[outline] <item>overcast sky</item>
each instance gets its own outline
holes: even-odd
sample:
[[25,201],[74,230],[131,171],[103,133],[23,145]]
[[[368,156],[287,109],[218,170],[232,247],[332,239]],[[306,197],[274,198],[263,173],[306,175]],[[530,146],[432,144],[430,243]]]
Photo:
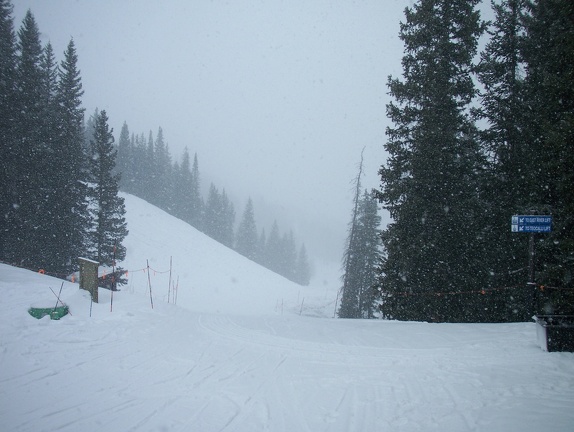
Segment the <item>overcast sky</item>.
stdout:
[[377,169],[384,161],[385,128],[389,123],[384,111],[388,99],[387,76],[401,74],[402,44],[398,38],[399,24],[409,0],[218,1],[196,0],[166,1],[82,0],[13,0],[16,31],[28,9],[33,12],[45,43],[50,40],[59,62],[72,36],[78,52],[87,116],[97,108],[106,110],[117,139],[124,120],[131,132],[147,134],[161,126],[174,160],[179,160],[185,146],[198,155],[200,172],[206,187],[212,182],[234,199],[237,222],[241,218],[248,196],[253,198],[258,229],[269,231],[273,216],[282,230],[293,229],[297,240],[305,242],[312,259],[341,258],[352,207],[352,186],[363,146],[365,175],[362,180],[364,188],[379,187]]

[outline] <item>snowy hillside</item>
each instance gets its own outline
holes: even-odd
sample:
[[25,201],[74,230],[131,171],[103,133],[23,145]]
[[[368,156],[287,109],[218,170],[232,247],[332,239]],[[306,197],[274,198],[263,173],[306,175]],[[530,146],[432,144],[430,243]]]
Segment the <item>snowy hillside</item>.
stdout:
[[[535,324],[436,324],[332,319],[338,274],[318,277],[315,285],[301,288],[215,243],[192,228],[136,198],[126,196],[130,234],[127,239],[128,257],[123,266],[129,270],[129,284],[113,295],[113,308],[110,312],[110,292],[100,289],[100,303],[90,306],[89,296],[70,281],[63,284],[62,296],[72,313],[58,321],[33,319],[26,311],[30,305],[55,306],[56,299],[50,290],[59,291],[62,280],[0,264],[0,431],[157,431],[247,431],[443,431],[574,431],[574,353],[544,353],[536,343]],[[171,289],[168,294],[170,256],[173,261],[172,279],[179,282],[176,306]],[[151,305],[146,259],[149,263],[154,309]]]

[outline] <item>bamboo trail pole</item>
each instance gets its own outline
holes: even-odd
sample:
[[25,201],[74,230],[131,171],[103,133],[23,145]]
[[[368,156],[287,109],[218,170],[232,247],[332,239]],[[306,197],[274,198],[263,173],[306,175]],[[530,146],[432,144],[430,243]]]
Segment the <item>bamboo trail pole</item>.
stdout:
[[113,294],[115,286],[115,269],[116,261],[115,263],[116,255],[116,243],[114,243],[113,250],[112,272],[112,282],[110,290],[111,291],[110,306],[110,312],[114,311],[113,310]]
[[176,283],[174,291],[175,291],[174,296],[174,304],[177,304],[177,300],[179,287],[179,275],[177,278],[177,283]]
[[[54,291],[51,287],[49,287],[51,291],[57,299],[56,308],[59,301],[60,304],[61,303],[62,306],[66,306],[66,305],[61,299]],[[72,314],[68,308],[68,313],[71,317],[72,315]],[[63,287],[63,282],[62,285]]]
[[170,256],[170,269],[169,274],[168,291],[168,303],[170,303],[170,294],[171,288],[172,270],[172,256]]
[[337,306],[338,304],[338,300],[341,289],[340,288],[337,292],[337,294],[336,298],[334,311],[333,318],[337,317],[336,316]]
[[151,284],[150,273],[149,260],[146,260],[148,277],[148,284],[150,295],[150,300],[152,310],[154,308],[153,304],[152,289]]
[[[64,282],[62,282],[59,292],[60,293],[56,296],[57,298],[56,304],[54,308],[54,312],[56,310],[58,306],[58,302],[60,302],[60,298]],[[50,288],[51,290],[51,287]],[[53,290],[52,291],[53,293]]]

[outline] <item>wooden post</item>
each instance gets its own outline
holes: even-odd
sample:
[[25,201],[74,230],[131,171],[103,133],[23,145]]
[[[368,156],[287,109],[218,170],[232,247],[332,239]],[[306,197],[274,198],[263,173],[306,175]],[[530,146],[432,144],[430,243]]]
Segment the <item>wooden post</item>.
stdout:
[[80,273],[80,289],[84,289],[88,291],[91,295],[92,301],[98,303],[98,272],[99,262],[84,258],[79,257]]

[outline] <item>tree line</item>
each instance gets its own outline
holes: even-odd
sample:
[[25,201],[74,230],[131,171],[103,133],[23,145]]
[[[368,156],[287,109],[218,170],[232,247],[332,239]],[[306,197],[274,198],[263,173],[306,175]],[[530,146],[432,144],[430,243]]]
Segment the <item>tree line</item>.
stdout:
[[[128,125],[124,122],[118,139],[116,171],[121,174],[120,189],[139,197],[183,220],[222,244],[235,250],[246,257],[299,284],[308,285],[312,273],[304,243],[297,247],[293,232],[289,231],[282,234],[276,221],[272,226],[268,238],[264,227],[259,233],[256,224],[252,199],[248,199],[242,217],[236,227],[236,215],[233,203],[224,189],[220,189],[211,182],[206,199],[202,194],[201,180],[197,153],[192,158],[187,147],[182,153],[181,162],[173,161],[161,126],[154,137],[151,131],[147,134],[130,134]],[[88,119],[88,131],[92,121]]]
[[14,31],[11,1],[0,0],[0,162],[1,166],[0,191],[0,260],[33,269],[43,269],[52,274],[64,276],[77,269],[77,258],[81,256],[91,258],[109,266],[124,259],[126,251],[121,243],[127,234],[124,200],[117,194],[120,189],[138,196],[182,219],[228,247],[234,248],[247,257],[300,284],[308,285],[310,277],[310,268],[304,244],[297,252],[292,231],[280,237],[277,225],[273,226],[270,238],[266,239],[264,230],[257,236],[251,200],[247,203],[244,219],[239,225],[236,240],[234,208],[224,189],[220,192],[212,183],[206,201],[201,196],[197,154],[191,162],[188,150],[184,151],[181,163],[173,163],[161,127],[155,135],[130,135],[127,124],[123,125],[116,145],[105,111],[97,111],[85,122],[81,99],[83,93],[75,46],[72,38],[61,61],[58,65],[50,43],[42,46],[38,27],[32,12],[28,11],[18,32]]
[[[382,232],[383,252],[378,266],[375,287],[382,317],[391,319],[442,321],[526,321],[535,313],[572,313],[574,304],[574,121],[574,4],[569,0],[502,0],[491,3],[496,17],[489,23],[482,21],[478,10],[479,0],[420,0],[405,10],[405,19],[400,28],[400,37],[404,44],[402,77],[388,77],[388,87],[393,100],[386,108],[393,125],[386,130],[388,159],[379,169],[381,184],[375,195],[393,220]],[[510,217],[517,214],[547,214],[553,216],[552,233],[534,235],[535,257],[535,285],[528,285],[529,235],[511,232]],[[486,32],[488,39],[485,49],[478,53],[479,39]]]
[[0,176],[0,260],[33,269],[43,269],[47,272],[62,277],[77,269],[77,257],[88,257],[110,266],[126,257],[122,241],[127,234],[123,199],[118,196],[118,176],[113,174],[116,152],[106,113],[102,111],[94,120],[94,134],[88,142],[84,141],[84,111],[81,105],[82,87],[75,46],[72,38],[64,53],[64,58],[58,65],[51,44],[41,46],[39,29],[32,13],[28,11],[17,34],[14,30],[11,2],[2,0],[0,4]]

